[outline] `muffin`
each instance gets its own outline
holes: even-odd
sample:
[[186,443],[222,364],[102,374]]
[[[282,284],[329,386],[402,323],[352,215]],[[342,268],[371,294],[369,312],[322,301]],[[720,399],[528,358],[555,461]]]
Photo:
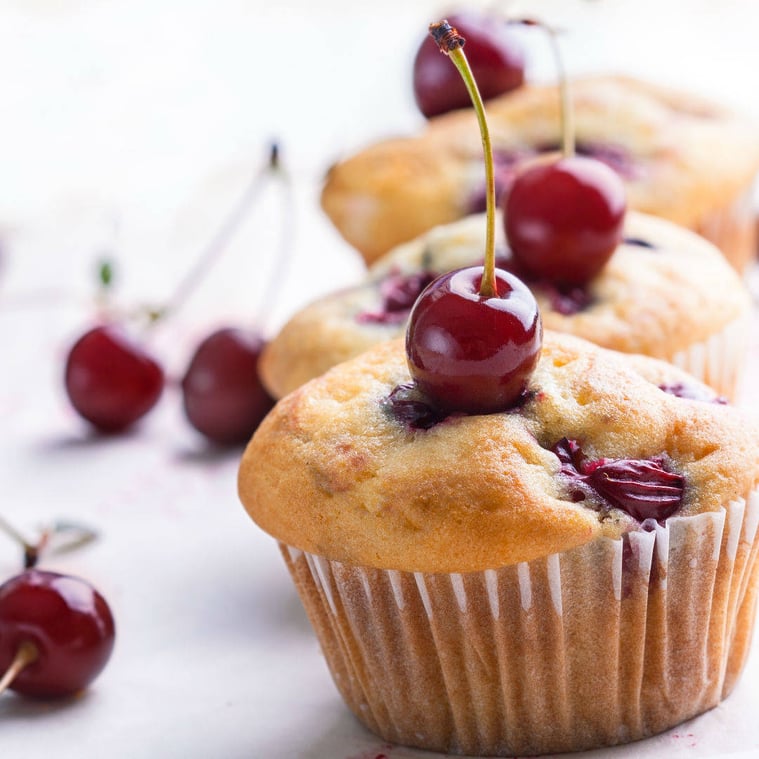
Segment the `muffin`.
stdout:
[[[602,346],[629,353],[641,353],[677,364],[714,388],[719,394],[733,398],[740,381],[747,347],[751,300],[740,278],[713,246],[693,233],[660,219],[637,213],[627,213],[624,240],[600,274],[585,287],[561,290],[546,282],[531,281],[546,327],[586,338]],[[438,274],[482,260],[486,225],[480,214],[435,229],[385,255],[372,266],[365,283],[323,298],[297,312],[267,346],[260,361],[261,380],[277,399],[338,363],[404,331],[409,310],[419,292]],[[501,222],[496,224],[501,266],[510,266]]]
[[759,449],[758,425],[674,366],[651,359],[611,352],[572,336],[546,331],[542,354],[520,403],[501,414],[436,416],[424,399],[414,397],[401,341],[388,341],[333,369],[281,400],[253,437],[242,459],[238,486],[242,502],[258,525],[277,539],[341,695],[358,719],[385,740],[433,750],[480,755],[539,754],[623,743],[658,733],[713,707],[732,691],[747,655],[756,604]]
[[[752,184],[759,165],[759,137],[755,125],[725,108],[699,98],[626,77],[603,76],[579,79],[573,83],[573,101],[578,153],[594,156],[614,168],[625,181],[631,208],[668,219],[699,233],[715,243],[737,270],[742,271],[755,258],[756,236],[751,199]],[[419,135],[382,141],[334,165],[328,173],[321,197],[323,208],[343,236],[371,263],[400,242],[409,241],[429,229],[484,209],[484,173],[480,137],[474,112],[466,109],[431,119]],[[555,86],[528,86],[487,102],[500,190],[508,186],[518,163],[539,153],[557,149],[560,142],[559,98]]]

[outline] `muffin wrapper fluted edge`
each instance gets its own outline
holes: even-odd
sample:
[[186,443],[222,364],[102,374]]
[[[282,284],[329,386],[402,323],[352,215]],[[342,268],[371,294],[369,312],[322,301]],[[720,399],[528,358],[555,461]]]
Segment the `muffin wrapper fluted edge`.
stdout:
[[731,400],[735,400],[743,377],[749,342],[750,313],[746,314],[735,319],[722,329],[701,342],[697,342],[667,358],[669,362],[688,372],[696,378],[713,388],[717,393]]
[[348,565],[280,545],[340,693],[352,711],[370,729],[388,741],[435,750],[475,755],[539,754],[623,743],[656,734],[717,705],[732,689],[744,664],[751,637],[757,593],[759,492],[754,490],[747,498],[728,503],[722,511],[671,519],[615,540],[603,538],[576,549],[508,567],[461,574],[416,573]]
[[730,197],[723,206],[713,208],[699,219],[693,226],[694,230],[712,242],[722,251],[726,258],[739,273],[743,274],[756,256],[757,247],[757,231],[755,213],[753,182],[747,189],[736,197]]

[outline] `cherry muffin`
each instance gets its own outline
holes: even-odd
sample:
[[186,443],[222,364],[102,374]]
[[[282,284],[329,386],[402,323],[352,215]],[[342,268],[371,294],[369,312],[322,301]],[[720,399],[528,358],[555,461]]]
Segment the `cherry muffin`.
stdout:
[[517,403],[505,411],[487,414],[439,413],[413,386],[401,341],[388,341],[337,367],[281,400],[253,437],[241,462],[239,494],[252,519],[277,539],[342,696],[360,721],[386,740],[439,751],[481,755],[539,754],[623,743],[658,733],[715,706],[732,691],[746,658],[756,604],[759,449],[758,425],[676,367],[648,358],[611,352],[572,336],[546,331],[537,365]]
[[[593,156],[615,169],[625,182],[631,207],[672,221],[696,231],[714,243],[740,272],[755,258],[756,237],[750,191],[759,165],[759,133],[752,123],[725,108],[692,95],[674,91],[626,77],[604,76],[573,81],[573,108],[578,153]],[[437,226],[485,209],[485,186],[480,137],[475,116],[470,108],[430,119],[419,135],[382,141],[331,167],[322,194],[322,206],[342,234],[370,263],[395,246]],[[489,101],[487,110],[493,138],[498,186],[504,191],[522,160],[557,148],[560,143],[559,99],[555,86],[528,86]]]
[[[716,389],[719,394],[733,398],[740,380],[747,347],[751,300],[740,278],[711,244],[694,234],[661,219],[637,213],[627,213],[624,240],[601,272],[584,287],[561,288],[547,281],[529,280],[547,328],[572,333],[606,347],[629,353],[641,353],[677,364]],[[400,246],[375,263],[363,284],[320,299],[294,315],[267,347],[259,363],[263,381],[274,397],[280,397],[333,366],[380,342],[400,335],[405,328],[408,313],[418,294],[434,277],[452,269],[480,261],[487,227],[481,214],[433,230],[413,241]],[[501,222],[496,224],[499,264],[507,268],[512,265],[503,235]]]

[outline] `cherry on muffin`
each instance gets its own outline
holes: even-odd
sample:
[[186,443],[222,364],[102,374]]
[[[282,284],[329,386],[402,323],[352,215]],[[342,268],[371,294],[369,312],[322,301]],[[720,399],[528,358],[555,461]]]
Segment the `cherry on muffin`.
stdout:
[[485,160],[487,192],[487,229],[484,265],[455,270],[438,278],[423,291],[411,311],[406,336],[406,351],[410,372],[418,387],[437,409],[445,412],[490,413],[504,410],[517,403],[538,360],[542,344],[542,324],[536,301],[529,289],[516,276],[495,267],[495,181],[491,142],[481,97],[463,50],[464,38],[446,21],[430,25],[430,32],[441,52],[447,53],[458,70],[471,97],[481,130]]
[[624,219],[627,205],[625,187],[619,175],[602,161],[576,154],[568,80],[564,70],[554,30],[544,25],[549,34],[559,75],[561,111],[562,153],[558,156],[544,157],[529,163],[517,172],[502,201],[506,236],[513,255],[529,276],[549,281],[561,286],[585,285],[601,271],[622,239]]

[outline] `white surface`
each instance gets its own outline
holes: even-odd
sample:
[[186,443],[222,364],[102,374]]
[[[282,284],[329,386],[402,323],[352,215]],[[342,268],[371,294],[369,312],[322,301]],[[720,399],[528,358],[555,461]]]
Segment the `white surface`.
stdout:
[[[161,302],[244,186],[276,135],[297,183],[296,256],[266,327],[273,329],[290,311],[316,295],[359,277],[360,263],[320,214],[316,202],[319,177],[338,153],[385,134],[409,130],[419,122],[407,89],[410,56],[428,21],[439,17],[438,3],[387,2],[366,7],[346,2],[238,2],[7,0],[0,2],[0,167],[0,228],[7,230],[0,270],[0,451],[1,513],[28,533],[57,516],[82,520],[102,530],[98,543],[45,565],[89,578],[114,608],[118,629],[114,658],[90,692],[72,704],[37,704],[7,694],[0,699],[0,754],[14,759],[120,757],[365,759],[433,756],[383,744],[363,730],[346,711],[335,690],[273,542],[250,523],[236,499],[235,478],[239,451],[220,456],[207,450],[182,419],[178,393],[170,386],[155,412],[129,437],[93,438],[65,404],[61,384],[64,351],[93,318],[88,289],[93,262],[104,248],[113,252],[121,269],[123,302]],[[524,4],[555,10],[571,29],[566,44],[571,69],[623,68],[698,87],[759,113],[754,89],[740,80],[758,70],[754,39],[759,13],[750,1],[669,3],[606,1],[556,2]],[[268,196],[203,288],[174,321],[154,334],[155,350],[174,373],[181,370],[198,337],[226,319],[245,324],[257,311],[276,240],[277,199]],[[735,694],[719,708],[663,736],[631,746],[589,754],[598,757],[759,756],[759,656],[755,652]],[[0,576],[17,571],[19,552],[0,535]],[[372,41],[383,16],[393,37],[387,45]]]

